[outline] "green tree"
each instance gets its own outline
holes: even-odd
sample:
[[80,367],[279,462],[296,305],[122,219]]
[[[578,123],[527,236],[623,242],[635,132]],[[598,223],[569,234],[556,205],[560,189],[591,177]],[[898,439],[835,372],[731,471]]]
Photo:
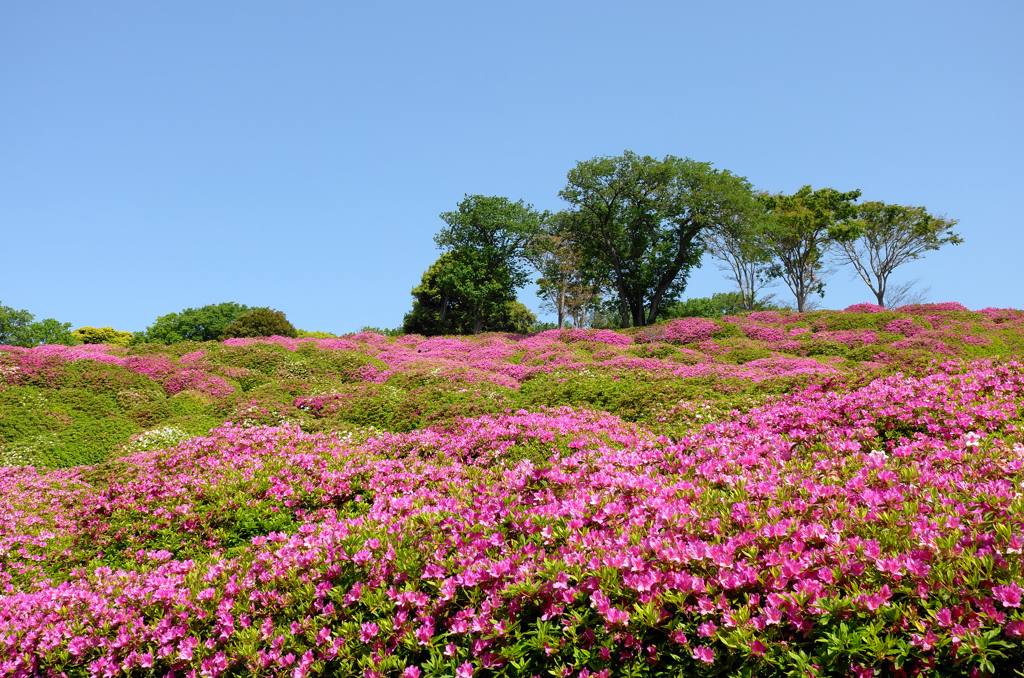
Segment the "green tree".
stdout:
[[727,278],[736,284],[742,310],[759,310],[759,305],[774,297],[773,293],[762,299],[760,295],[761,291],[776,284],[776,278],[773,274],[772,253],[760,245],[758,235],[764,227],[764,214],[756,212],[721,226],[705,230],[702,235],[708,253],[719,262],[716,267],[725,272]]
[[964,241],[951,230],[959,221],[930,215],[924,207],[887,205],[883,202],[867,202],[858,206],[856,213],[857,238],[840,242],[840,260],[853,266],[857,274],[868,286],[876,298],[878,306],[886,306],[904,291],[890,287],[890,275],[898,266],[921,257],[925,252],[938,249],[945,244],[959,245]]
[[659,314],[659,319],[668,319],[688,317],[699,317],[716,318],[725,315],[734,315],[746,311],[779,310],[785,308],[771,302],[771,296],[756,300],[750,308],[742,293],[738,291],[730,292],[715,293],[710,297],[690,298],[664,306]]
[[31,347],[44,344],[76,345],[80,342],[71,331],[71,323],[62,323],[54,319],[50,318],[39,321],[34,321],[35,316],[27,310],[19,310],[0,304],[0,345]]
[[176,313],[172,313],[158,317],[152,326],[148,327],[145,333],[145,340],[155,343],[172,344],[184,341],[213,341],[220,340],[226,328],[237,319],[252,309],[248,306],[231,302],[207,305],[199,308],[188,308]]
[[0,345],[19,346],[25,345],[28,338],[28,329],[35,317],[28,310],[19,310],[0,304]]
[[567,213],[559,212],[546,220],[543,229],[528,252],[527,258],[541,277],[535,281],[538,287],[537,296],[543,300],[542,308],[554,312],[557,318],[556,328],[563,329],[567,318],[572,318],[574,327],[582,327],[590,317],[602,294],[601,285],[588,274],[579,250],[564,234],[564,222],[568,217]]
[[531,319],[524,327],[528,328],[535,320],[535,316],[529,313],[525,306],[515,300],[511,276],[505,268],[491,269],[488,277],[481,276],[482,266],[475,250],[461,250],[443,254],[423,274],[420,284],[413,288],[413,308],[403,319],[403,331],[408,334],[421,334],[428,336],[478,333],[482,331],[522,332],[527,313]]
[[277,336],[297,338],[299,332],[287,319],[283,312],[269,308],[254,308],[236,319],[223,330],[223,338],[247,338]]
[[500,320],[507,329],[497,330],[494,331],[506,331],[514,333],[523,334],[529,333],[537,322],[537,318],[536,314],[532,313],[527,306],[520,301],[516,300],[507,304],[505,313]]
[[72,334],[81,344],[106,344],[118,346],[128,346],[133,338],[133,333],[125,331],[119,331],[109,326],[99,328],[87,326],[74,330]]
[[62,345],[73,346],[79,343],[71,329],[72,323],[62,323],[55,319],[49,318],[39,321],[33,322],[28,326],[27,337],[28,341],[26,345]]
[[[528,282],[527,258],[548,215],[537,211],[521,200],[514,202],[505,197],[474,195],[466,195],[453,212],[444,212],[439,216],[447,224],[435,237],[436,245],[446,253],[456,255],[439,270],[437,284],[443,295],[456,295],[472,320],[472,332],[477,333],[484,330],[486,319],[496,317],[515,295],[515,290]],[[447,318],[447,312],[442,304],[440,318]]]
[[852,203],[862,194],[859,190],[840,192],[830,188],[814,190],[808,184],[792,195],[779,194],[775,195],[762,194],[759,199],[766,218],[757,235],[758,243],[774,260],[772,274],[782,278],[796,298],[798,312],[805,312],[809,295],[816,293],[823,297],[825,280],[832,271],[826,264],[826,254],[840,243],[856,237],[857,229],[851,220],[858,208]]
[[559,194],[571,207],[570,217],[566,219],[564,233],[579,252],[592,278],[606,282],[608,288],[617,294],[622,326],[641,326],[653,323],[662,304],[675,299],[684,290],[690,270],[699,265],[704,246],[700,236],[703,229],[724,224],[752,210],[752,191],[746,179],[724,170],[714,170],[711,164],[668,156],[660,160],[626,151],[622,156],[597,158],[579,163],[567,174],[567,184]]

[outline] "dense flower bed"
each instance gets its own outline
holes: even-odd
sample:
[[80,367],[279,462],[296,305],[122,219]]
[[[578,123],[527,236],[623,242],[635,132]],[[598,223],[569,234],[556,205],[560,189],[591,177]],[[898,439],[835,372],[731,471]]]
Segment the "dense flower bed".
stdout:
[[[1014,357],[1024,314],[1003,310],[974,314],[952,307],[911,314],[864,308],[844,314],[759,314],[716,321],[709,336],[693,322],[665,331],[666,337],[693,336],[683,347],[646,335],[557,332],[531,337],[436,338],[359,336],[316,342],[289,340],[183,347],[141,359],[166,368],[143,371],[118,351],[77,351],[72,359],[49,352],[9,351],[4,393],[24,398],[124,373],[160,386],[148,403],[182,399],[228,416],[273,388],[298,420],[274,427],[270,410],[178,443],[165,426],[152,429],[156,448],[125,452],[100,465],[55,469],[15,466],[0,469],[0,674],[16,676],[227,675],[360,675],[365,676],[590,675],[1005,675],[1024,663],[1023,552],[1024,548],[1024,365]],[[443,393],[451,398],[430,425],[330,428],[359,409],[371,424],[395,423],[407,408],[428,408]],[[231,394],[175,390],[174,377],[193,369],[225,380]],[[951,361],[931,351],[890,347],[920,335],[950,348]],[[116,372],[72,371],[67,367],[95,357]],[[888,328],[899,320],[922,330],[914,337]],[[660,398],[668,402],[636,403],[637,393]],[[801,346],[788,352],[772,348],[789,340]]]

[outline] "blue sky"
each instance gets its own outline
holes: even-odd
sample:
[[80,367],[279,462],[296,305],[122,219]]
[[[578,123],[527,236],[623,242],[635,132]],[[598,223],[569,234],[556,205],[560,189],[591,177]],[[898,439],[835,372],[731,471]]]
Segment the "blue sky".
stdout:
[[[0,7],[0,303],[73,323],[137,331],[167,312],[224,301],[276,307],[304,329],[346,332],[367,325],[396,327],[411,304],[410,289],[439,254],[431,239],[442,223],[437,217],[469,193],[509,196],[555,211],[568,169],[578,161],[623,152],[690,157],[745,176],[760,190],[793,192],[802,185],[862,190],[864,199],[915,205],[958,219],[965,244],[936,252],[896,274],[931,287],[931,301],[957,300],[971,307],[1024,307],[1024,238],[1021,227],[1023,46],[1024,4],[1017,2],[558,2],[177,2],[3,3]],[[868,288],[841,269],[828,283],[824,305],[835,309],[870,299]],[[730,286],[710,261],[693,276],[686,296],[705,296]],[[540,301],[527,289],[520,298],[536,310]]]

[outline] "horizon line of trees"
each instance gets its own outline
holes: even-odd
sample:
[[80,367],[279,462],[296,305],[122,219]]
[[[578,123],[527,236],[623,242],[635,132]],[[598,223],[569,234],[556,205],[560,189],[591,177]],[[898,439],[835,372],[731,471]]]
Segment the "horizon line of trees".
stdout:
[[187,341],[203,342],[237,338],[272,336],[329,338],[337,336],[326,332],[308,332],[294,328],[283,312],[267,307],[251,307],[233,302],[224,302],[160,316],[146,330],[135,332],[120,331],[110,327],[97,327],[85,326],[71,331],[72,323],[62,323],[52,318],[36,322],[33,314],[26,310],[17,310],[0,304],[0,345],[27,347],[49,344],[72,346],[86,344],[109,344],[117,346],[129,346],[147,343],[172,344]]
[[791,291],[799,313],[814,307],[813,295],[824,297],[826,280],[841,266],[848,265],[869,288],[880,307],[915,301],[915,281],[896,283],[891,276],[898,267],[944,245],[964,242],[952,229],[958,221],[930,214],[924,207],[890,205],[879,201],[857,202],[862,192],[804,186],[792,194],[755,191],[747,179],[707,163],[669,155],[660,160],[626,151],[620,156],[605,156],[579,162],[569,171],[559,196],[568,206],[555,214],[502,196],[466,195],[454,211],[439,215],[445,223],[434,239],[442,253],[413,290],[413,308],[402,321],[405,333],[464,334],[492,331],[521,332],[528,323],[515,294],[535,275],[542,307],[557,316],[556,327],[572,326],[642,327],[686,311],[681,300],[690,274],[707,252],[735,286],[729,306],[748,311],[782,307],[766,289],[781,282]]
[[[362,328],[383,333],[472,334],[488,331],[523,333],[567,326],[620,328],[641,327],[672,317],[789,308],[767,289],[783,282],[792,294],[798,313],[815,308],[814,296],[824,297],[826,281],[841,266],[849,266],[883,308],[924,301],[916,280],[896,282],[891,275],[899,267],[945,245],[964,242],[952,229],[959,221],[929,213],[926,208],[871,201],[858,203],[862,192],[804,186],[792,194],[757,192],[746,178],[704,162],[667,155],[662,160],[626,151],[621,156],[602,156],[575,163],[558,195],[568,206],[559,212],[541,211],[522,201],[499,196],[466,195],[454,210],[439,215],[445,224],[433,238],[441,253],[412,290],[413,304],[399,329]],[[335,334],[297,330],[279,310],[226,302],[159,316],[145,331],[130,333],[107,327],[72,327],[51,317],[37,322],[30,312],[0,305],[0,345],[173,343],[268,335],[330,337]],[[735,289],[703,299],[681,299],[692,271],[707,252]],[[544,309],[558,318],[556,323],[542,323],[515,295],[533,279]]]

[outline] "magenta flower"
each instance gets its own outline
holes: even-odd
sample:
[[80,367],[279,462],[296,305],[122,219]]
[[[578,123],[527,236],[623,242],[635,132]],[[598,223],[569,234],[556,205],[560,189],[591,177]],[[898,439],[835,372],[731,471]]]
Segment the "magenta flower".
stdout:
[[709,664],[714,663],[714,651],[710,648],[704,646],[700,646],[693,649],[692,654],[693,658]]
[[365,643],[367,643],[378,634],[379,628],[377,624],[370,622],[364,622],[360,628],[360,640]]
[[1020,607],[1022,595],[1024,588],[1020,587],[1017,583],[1013,582],[1008,585],[1002,586],[994,586],[992,589],[993,598],[1001,603],[1005,607],[1012,607],[1016,608]]

